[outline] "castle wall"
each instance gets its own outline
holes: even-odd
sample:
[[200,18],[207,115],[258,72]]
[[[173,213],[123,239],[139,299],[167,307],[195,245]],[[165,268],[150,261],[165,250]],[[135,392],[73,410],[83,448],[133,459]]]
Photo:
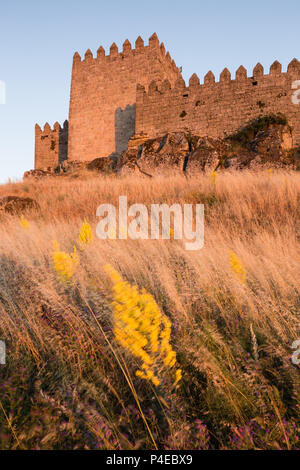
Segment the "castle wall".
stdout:
[[171,131],[188,129],[194,133],[202,136],[207,135],[214,138],[223,137],[235,131],[249,121],[262,115],[282,113],[287,117],[288,123],[292,126],[294,146],[300,144],[300,105],[293,104],[292,99],[292,82],[300,78],[300,63],[295,59],[289,64],[287,73],[282,73],[281,64],[276,61],[271,67],[268,75],[264,74],[263,67],[259,64],[254,68],[252,77],[247,77],[247,70],[242,66],[237,70],[235,80],[231,79],[230,72],[226,69],[221,73],[219,82],[215,83],[215,76],[210,72],[204,77],[204,84],[200,84],[199,78],[194,74],[189,81],[188,88],[180,77],[173,86],[167,79],[162,83],[151,82],[146,92],[144,84],[137,85],[136,134],[143,132],[152,137],[158,136]]
[[56,122],[52,130],[50,125],[46,122],[43,131],[37,123],[35,129],[35,169],[42,169],[55,168],[63,161],[68,158],[68,121],[65,121],[63,128]]
[[103,47],[98,48],[96,59],[89,49],[86,53],[83,62],[78,53],[74,54],[72,75],[69,120],[69,160],[90,160],[126,150],[128,140],[135,131],[135,119],[136,85],[140,83],[147,87],[153,79],[159,82],[167,78],[173,86],[177,78],[181,76],[179,70],[170,56],[165,50],[164,45],[159,43],[156,33],[149,40],[149,45],[145,46],[142,39],[138,37],[134,50],[127,39],[123,45],[123,49],[120,53],[114,43],[110,49],[110,54],[106,56]]

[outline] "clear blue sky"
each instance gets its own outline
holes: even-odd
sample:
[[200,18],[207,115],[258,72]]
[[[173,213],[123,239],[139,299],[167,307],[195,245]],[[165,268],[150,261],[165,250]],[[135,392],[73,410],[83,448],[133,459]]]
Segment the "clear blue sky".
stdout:
[[24,171],[34,167],[34,126],[37,121],[41,125],[48,121],[52,126],[56,120],[62,123],[68,116],[68,105],[73,52],[77,50],[82,56],[89,47],[94,54],[101,43],[107,51],[114,41],[120,48],[127,37],[133,45],[139,34],[146,41],[155,30],[160,40],[164,42],[178,66],[183,66],[183,74],[186,81],[196,71],[202,82],[207,70],[212,69],[217,77],[226,65],[232,73],[242,64],[250,71],[259,60],[267,70],[275,59],[280,60],[285,71],[289,61],[295,57],[300,58],[300,0],[206,0],[150,0],[146,1],[126,0],[105,1],[99,0],[54,0],[47,2],[40,0],[11,0],[0,3],[0,79],[6,83],[6,105],[0,105],[0,182],[5,182],[9,178],[21,178]]

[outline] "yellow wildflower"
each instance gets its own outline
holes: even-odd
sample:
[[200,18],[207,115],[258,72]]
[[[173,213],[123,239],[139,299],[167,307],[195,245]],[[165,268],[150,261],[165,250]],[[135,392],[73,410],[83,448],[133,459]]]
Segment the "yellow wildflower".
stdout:
[[210,180],[213,186],[216,186],[217,178],[217,173],[216,171],[212,171],[210,175]]
[[20,226],[21,224],[22,229],[26,230],[27,229],[31,226],[30,225],[28,221],[24,216],[25,215],[21,215],[20,222]]
[[231,272],[237,277],[238,277],[241,282],[244,283],[246,282],[246,274],[247,274],[243,266],[241,259],[231,250],[229,252],[230,260],[230,264]]
[[71,279],[75,272],[79,264],[79,257],[75,245],[73,253],[68,253],[61,251],[58,242],[54,240],[53,245],[54,249],[52,257],[54,268],[57,273],[59,277],[62,281],[67,281]]
[[[160,385],[159,373],[164,367],[169,370],[172,370],[176,363],[176,353],[172,348],[170,343],[171,329],[171,322],[160,310],[153,297],[143,289],[140,292],[137,287],[123,280],[119,273],[110,266],[105,266],[113,282],[113,293],[114,331],[115,339],[134,356],[139,359],[142,368],[136,372],[137,376],[146,380],[150,381],[156,386]],[[177,384],[181,378],[181,372],[175,371],[175,383]]]
[[174,385],[176,386],[181,379],[182,377],[182,371],[181,369],[177,369],[176,373],[175,374],[175,380]]
[[93,237],[91,225],[85,220],[84,221],[82,224],[79,236],[79,243],[84,244],[88,244],[92,241]]

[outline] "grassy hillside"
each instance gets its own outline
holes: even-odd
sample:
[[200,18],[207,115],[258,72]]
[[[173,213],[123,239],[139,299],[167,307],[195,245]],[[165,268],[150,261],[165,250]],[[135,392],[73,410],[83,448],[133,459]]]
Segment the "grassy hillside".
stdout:
[[[292,342],[300,338],[299,315],[299,223],[300,177],[298,173],[267,172],[245,173],[219,174],[215,182],[208,176],[141,179],[136,178],[98,177],[60,178],[0,186],[0,196],[13,195],[32,197],[40,204],[41,212],[25,215],[27,223],[20,224],[20,216],[0,215],[0,339],[6,339],[8,364],[0,366],[0,449],[292,449],[299,448],[300,426],[300,384],[299,367],[291,363]],[[100,240],[95,236],[96,210],[101,203],[117,204],[119,195],[127,195],[130,203],[205,203],[205,246],[198,252],[186,251],[180,240]],[[142,346],[126,348],[116,333],[117,312],[132,320],[132,310],[144,318],[156,311],[156,331],[167,331],[168,320],[172,323],[169,348],[176,353],[176,362],[173,366],[160,355],[161,346],[150,354],[159,385],[136,375],[143,362],[140,353]],[[72,275],[63,277],[55,263],[55,240],[65,254],[75,253],[70,265]],[[84,246],[77,240],[84,219],[92,226],[93,240]],[[131,286],[136,285],[139,292],[108,273],[105,265],[111,265]],[[174,385],[176,370],[182,370],[182,378]]]

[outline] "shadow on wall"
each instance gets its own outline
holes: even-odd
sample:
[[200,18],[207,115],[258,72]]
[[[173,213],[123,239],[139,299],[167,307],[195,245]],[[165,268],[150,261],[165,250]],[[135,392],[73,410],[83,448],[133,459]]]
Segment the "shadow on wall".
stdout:
[[131,106],[127,105],[125,109],[117,108],[115,112],[115,152],[120,155],[123,152],[127,150],[128,146],[128,142],[131,137],[135,134],[136,114],[136,104]]
[[62,128],[60,128],[59,135],[59,145],[58,160],[58,164],[61,164],[63,161],[68,159],[68,132],[69,124],[67,119],[64,123]]

